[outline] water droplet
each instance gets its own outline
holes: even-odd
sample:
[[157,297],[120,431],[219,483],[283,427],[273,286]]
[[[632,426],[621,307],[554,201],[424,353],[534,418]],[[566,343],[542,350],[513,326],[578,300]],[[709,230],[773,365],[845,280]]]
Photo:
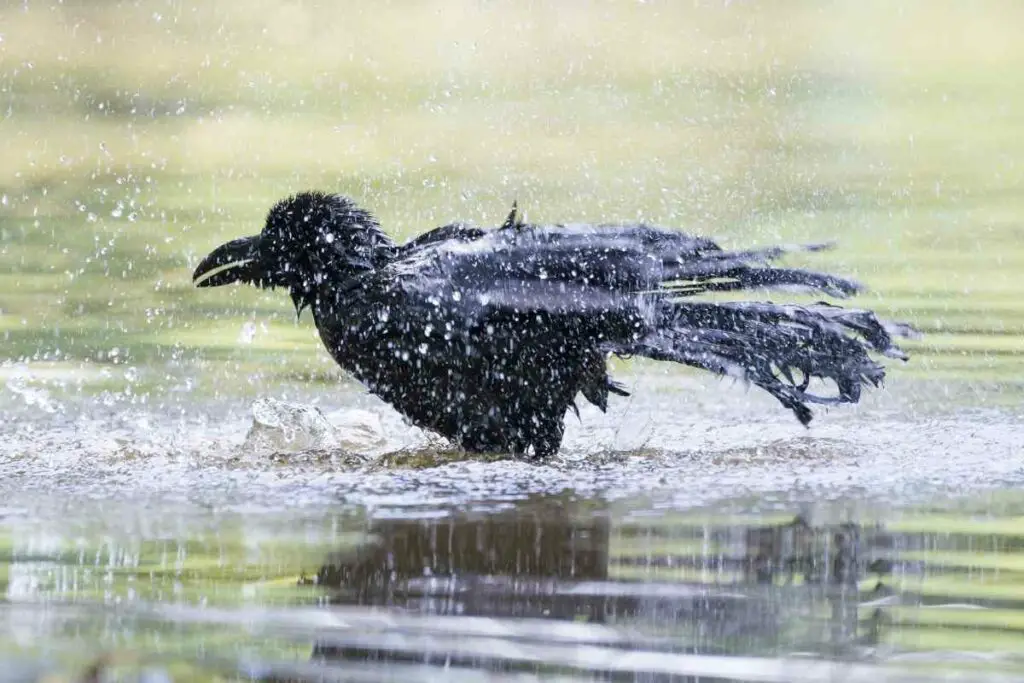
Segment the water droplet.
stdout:
[[255,323],[251,321],[248,321],[243,325],[238,338],[239,343],[244,344],[251,344],[254,340],[256,333],[256,327]]

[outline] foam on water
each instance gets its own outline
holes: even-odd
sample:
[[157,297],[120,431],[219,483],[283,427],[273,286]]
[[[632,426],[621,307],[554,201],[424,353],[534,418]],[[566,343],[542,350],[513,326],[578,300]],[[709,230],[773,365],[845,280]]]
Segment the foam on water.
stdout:
[[[10,502],[44,494],[189,502],[206,506],[351,504],[392,505],[438,505],[570,490],[613,497],[652,493],[673,506],[686,507],[749,493],[786,492],[811,498],[851,495],[873,498],[902,497],[1018,485],[1024,481],[1024,428],[1014,408],[971,408],[931,386],[902,383],[902,392],[873,392],[860,407],[821,412],[808,431],[766,397],[705,378],[658,373],[631,377],[632,397],[613,403],[607,415],[583,405],[580,420],[568,415],[565,444],[559,457],[542,464],[470,456],[452,451],[443,441],[405,423],[393,410],[365,393],[330,389],[287,400],[265,397],[254,400],[179,400],[175,403],[56,399],[31,382],[6,383],[0,451],[0,493]],[[331,400],[330,409],[312,404]]]

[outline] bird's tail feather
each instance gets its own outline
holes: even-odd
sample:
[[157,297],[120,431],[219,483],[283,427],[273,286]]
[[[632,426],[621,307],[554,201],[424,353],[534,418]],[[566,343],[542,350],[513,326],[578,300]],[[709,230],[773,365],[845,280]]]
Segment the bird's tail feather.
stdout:
[[780,268],[767,265],[771,261],[793,251],[807,251],[814,252],[831,248],[831,244],[810,244],[794,246],[778,246],[763,249],[731,252],[715,250],[702,252],[699,258],[675,259],[671,258],[663,259],[664,277],[663,288],[675,296],[688,296],[705,292],[726,291],[755,288],[797,287],[821,291],[835,297],[846,297],[859,292],[862,288],[860,284],[852,280],[822,273],[793,268]]
[[[842,308],[825,303],[804,306],[743,302],[720,303],[663,301],[655,331],[621,352],[660,360],[669,360],[744,379],[766,390],[792,411],[805,426],[813,416],[807,404],[857,403],[864,385],[879,386],[884,378],[885,368],[870,357],[871,351],[893,358],[906,359],[905,355],[893,342],[893,336],[911,336],[916,333],[908,326],[881,322],[869,311]],[[832,380],[836,388],[831,395],[811,393],[811,379]]]

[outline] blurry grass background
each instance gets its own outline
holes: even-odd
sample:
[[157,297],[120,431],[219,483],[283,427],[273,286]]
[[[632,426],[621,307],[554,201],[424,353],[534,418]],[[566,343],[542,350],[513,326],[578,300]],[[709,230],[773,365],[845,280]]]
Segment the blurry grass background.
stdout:
[[718,237],[725,246],[837,238],[841,248],[809,263],[862,278],[873,290],[856,303],[914,323],[927,333],[910,364],[893,372],[949,379],[1017,380],[1024,355],[1024,194],[1024,83],[1023,4],[1009,1],[687,2],[517,2],[470,0],[317,3],[279,0],[166,1],[23,1],[0,6],[0,358],[54,365],[60,373],[128,364],[157,384],[198,363],[221,389],[286,377],[333,378],[340,375],[321,348],[308,318],[297,325],[287,297],[241,288],[211,292],[192,289],[189,273],[203,253],[230,237],[257,232],[271,203],[292,192],[315,187],[352,194],[401,239],[456,218],[493,224],[516,198],[532,221],[646,220]]

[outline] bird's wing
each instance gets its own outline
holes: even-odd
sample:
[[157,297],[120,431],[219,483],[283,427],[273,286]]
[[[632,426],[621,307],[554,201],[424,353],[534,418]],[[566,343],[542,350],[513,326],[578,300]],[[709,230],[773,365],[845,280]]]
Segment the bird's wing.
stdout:
[[484,236],[493,230],[462,223],[452,223],[431,230],[409,241],[399,248],[399,258],[407,258],[427,248],[444,243],[457,243],[474,241]]
[[793,249],[821,249],[817,244],[806,247],[776,247],[753,251],[725,251],[710,240],[677,231],[642,225],[571,225],[539,226],[517,225],[469,233],[462,227],[447,226],[429,233],[393,265],[407,290],[417,290],[427,297],[455,297],[468,312],[481,306],[494,310],[590,313],[638,306],[649,295],[688,296],[703,292],[764,287],[797,286],[820,290],[839,297],[858,291],[857,284],[841,278],[802,270],[772,267],[768,262]]

